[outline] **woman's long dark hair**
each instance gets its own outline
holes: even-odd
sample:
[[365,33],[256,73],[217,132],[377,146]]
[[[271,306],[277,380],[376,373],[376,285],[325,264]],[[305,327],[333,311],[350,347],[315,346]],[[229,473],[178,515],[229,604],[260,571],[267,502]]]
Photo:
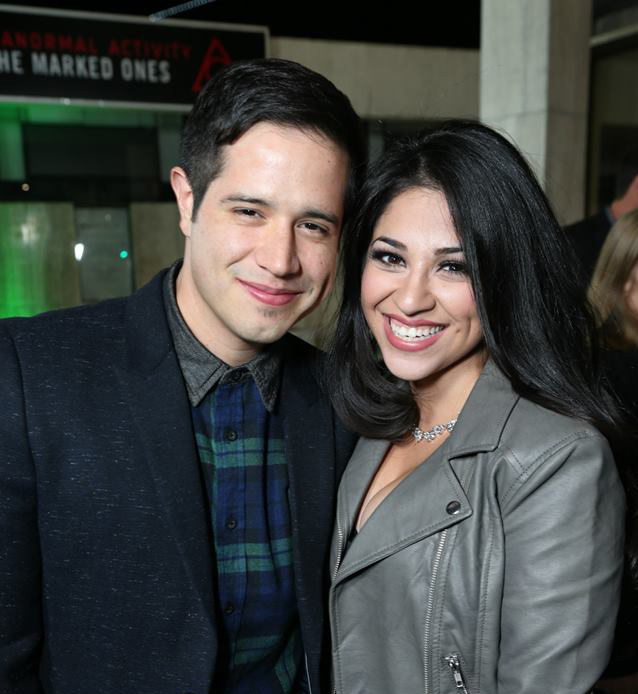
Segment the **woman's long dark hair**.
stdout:
[[[490,128],[473,121],[449,121],[419,135],[396,143],[373,165],[360,195],[356,213],[343,246],[344,298],[328,361],[330,382],[335,408],[349,427],[370,438],[402,439],[418,422],[419,410],[407,384],[398,381],[385,368],[364,318],[360,302],[361,272],[375,225],[392,200],[407,189],[422,188],[439,191],[445,196],[466,260],[488,354],[520,395],[551,410],[588,421],[609,438],[618,460],[626,456],[617,425],[622,420],[614,398],[607,392],[598,364],[595,321],[586,304],[578,280],[575,256],[527,162],[512,144]],[[634,492],[632,472],[619,464],[629,494]]]

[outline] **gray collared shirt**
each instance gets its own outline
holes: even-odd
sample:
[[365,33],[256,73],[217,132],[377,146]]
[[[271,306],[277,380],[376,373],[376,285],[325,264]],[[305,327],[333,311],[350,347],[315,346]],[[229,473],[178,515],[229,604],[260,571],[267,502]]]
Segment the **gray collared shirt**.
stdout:
[[281,360],[281,353],[276,343],[267,347],[246,364],[236,367],[230,366],[217,357],[198,341],[186,324],[177,305],[175,291],[175,281],[182,264],[181,259],[171,267],[165,277],[163,287],[164,304],[178,360],[185,382],[190,402],[194,407],[198,406],[208,392],[221,382],[236,383],[251,374],[254,379],[267,411],[272,412],[278,395]]

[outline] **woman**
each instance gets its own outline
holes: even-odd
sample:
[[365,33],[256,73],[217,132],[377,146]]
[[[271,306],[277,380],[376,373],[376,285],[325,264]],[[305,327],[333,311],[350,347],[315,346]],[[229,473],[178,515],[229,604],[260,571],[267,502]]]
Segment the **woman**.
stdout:
[[599,431],[611,431],[616,410],[594,376],[592,331],[573,273],[572,261],[544,195],[520,154],[502,136],[475,122],[449,122],[427,134],[395,146],[375,166],[361,196],[359,212],[345,244],[344,302],[330,359],[335,406],[346,422],[363,436],[341,481],[333,546],[330,602],[335,692],[341,694],[483,693],[487,694],[583,694],[589,691],[607,663],[616,617],[623,548],[623,495],[607,440]]
[[605,349],[604,360],[613,386],[634,422],[638,416],[638,209],[621,217],[613,226],[604,243],[596,265],[589,292],[589,298],[596,311]]
[[[603,345],[602,362],[607,377],[625,409],[626,429],[633,434],[633,452],[638,449],[638,227],[638,209],[619,218],[608,233],[598,258],[589,291],[589,298],[596,312]],[[625,572],[621,601],[612,657],[601,684],[605,690],[620,691],[624,681],[631,680],[632,687],[626,687],[627,691],[636,690],[635,675],[638,670],[638,597],[631,584],[630,575]]]

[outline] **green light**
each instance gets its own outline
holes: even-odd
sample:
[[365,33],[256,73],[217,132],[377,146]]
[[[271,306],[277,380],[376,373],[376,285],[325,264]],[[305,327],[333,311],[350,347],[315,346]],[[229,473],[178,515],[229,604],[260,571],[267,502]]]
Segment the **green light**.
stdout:
[[125,259],[128,258],[128,251],[124,250],[122,250],[119,255],[121,259]]

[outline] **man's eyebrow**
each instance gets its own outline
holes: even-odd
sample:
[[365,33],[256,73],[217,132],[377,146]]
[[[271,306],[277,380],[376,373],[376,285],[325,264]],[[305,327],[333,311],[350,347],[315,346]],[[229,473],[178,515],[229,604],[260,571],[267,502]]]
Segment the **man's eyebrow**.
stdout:
[[221,203],[230,202],[241,202],[249,204],[254,204],[269,207],[273,207],[272,203],[264,199],[254,197],[246,195],[236,194],[231,194],[221,199]]
[[[231,194],[221,199],[221,203],[236,202],[259,205],[266,207],[273,208],[276,206],[271,202],[261,198],[257,198],[252,196],[239,194]],[[336,214],[315,208],[310,208],[302,211],[301,217],[310,217],[323,220],[336,226],[339,224],[339,219]]]
[[300,216],[306,217],[310,217],[323,220],[334,225],[338,225],[339,221],[338,217],[332,213],[318,209],[313,208],[304,211],[304,213]]
[[404,244],[396,240],[385,236],[381,236],[374,239],[372,243],[379,241],[383,242],[399,250],[407,250],[407,246]]

